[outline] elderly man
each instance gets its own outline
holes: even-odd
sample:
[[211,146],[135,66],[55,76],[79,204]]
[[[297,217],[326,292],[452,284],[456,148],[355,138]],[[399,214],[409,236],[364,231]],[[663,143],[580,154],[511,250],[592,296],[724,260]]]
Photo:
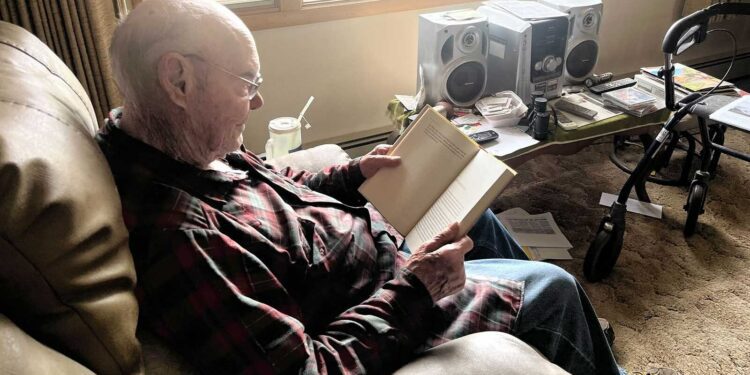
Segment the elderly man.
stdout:
[[[466,236],[458,238],[456,224],[419,249],[399,248],[403,240],[357,192],[357,186],[379,169],[396,165],[400,160],[384,155],[389,148],[382,146],[358,160],[317,172],[274,170],[242,146],[242,133],[250,112],[263,104],[259,58],[251,32],[232,12],[210,0],[147,0],[137,7],[117,29],[110,47],[114,74],[125,99],[124,108],[113,112],[97,139],[111,166],[122,199],[124,219],[131,233],[130,242],[139,278],[138,295],[144,322],[207,373],[259,373],[282,372],[327,373],[379,373],[392,370],[426,348],[477,331],[505,331],[523,339],[566,370],[576,374],[618,373],[615,361],[586,296],[573,277],[554,265],[524,261],[522,252],[490,213]],[[469,258],[518,258],[463,261]]]

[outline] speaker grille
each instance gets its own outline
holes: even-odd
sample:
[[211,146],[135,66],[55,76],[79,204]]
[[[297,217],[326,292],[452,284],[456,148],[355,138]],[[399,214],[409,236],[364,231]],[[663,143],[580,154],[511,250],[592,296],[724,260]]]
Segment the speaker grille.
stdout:
[[442,62],[444,65],[449,63],[453,58],[454,42],[454,36],[452,35],[447,39],[446,40],[441,49],[441,56]]
[[475,61],[470,61],[462,64],[455,68],[450,74],[446,82],[446,88],[448,99],[455,104],[465,104],[472,103],[482,95],[485,81],[485,69],[483,65]]
[[566,69],[569,75],[575,78],[581,78],[587,76],[593,69],[596,63],[598,52],[598,44],[592,40],[586,40],[574,47],[570,52],[566,60]]

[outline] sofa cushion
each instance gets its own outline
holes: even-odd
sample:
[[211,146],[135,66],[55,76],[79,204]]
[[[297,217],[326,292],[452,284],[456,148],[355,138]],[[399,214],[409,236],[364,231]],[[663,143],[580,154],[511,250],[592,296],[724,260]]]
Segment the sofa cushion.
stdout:
[[305,170],[313,172],[319,171],[326,167],[336,164],[342,164],[351,160],[348,154],[339,146],[335,144],[323,144],[312,148],[303,150],[265,161],[279,170],[285,167],[291,167],[296,170]]
[[426,351],[419,357],[396,371],[393,375],[467,374],[478,375],[491,374],[514,375],[565,375],[569,373],[549,361],[541,354],[533,348],[519,339],[507,333],[495,332],[481,332],[468,335],[443,344]]
[[122,220],[119,200],[109,168],[92,137],[98,126],[91,105],[80,84],[60,60],[37,37],[14,25],[0,22],[0,103],[0,241],[0,311],[35,339],[79,362],[97,373],[108,374],[142,372],[142,364],[139,344],[135,337],[138,309],[133,290],[136,281],[133,263],[128,247],[127,233]]
[[92,375],[95,374],[80,364],[35,340],[18,327],[6,317],[0,314],[0,352],[0,374],[21,374],[52,375],[65,374]]

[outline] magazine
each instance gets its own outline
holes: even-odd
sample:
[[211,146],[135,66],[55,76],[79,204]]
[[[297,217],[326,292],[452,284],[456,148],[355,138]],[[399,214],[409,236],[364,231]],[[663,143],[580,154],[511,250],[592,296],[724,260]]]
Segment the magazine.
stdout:
[[[720,79],[679,63],[674,64],[674,84],[691,92],[704,92],[708,91],[717,85],[720,81]],[[658,72],[661,67],[648,67],[640,69],[645,73],[658,78]],[[730,82],[723,82],[715,92],[730,91],[736,87]]]

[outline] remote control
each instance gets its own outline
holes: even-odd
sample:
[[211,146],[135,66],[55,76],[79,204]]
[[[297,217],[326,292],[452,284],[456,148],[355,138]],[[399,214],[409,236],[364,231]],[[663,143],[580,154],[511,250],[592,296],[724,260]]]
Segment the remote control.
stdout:
[[594,93],[600,95],[605,92],[612,91],[627,87],[633,86],[637,83],[634,79],[630,78],[624,78],[622,79],[616,80],[590,87],[589,90]]
[[564,113],[565,112],[559,112],[555,115],[557,115],[557,121],[560,123],[565,124],[573,122],[573,121],[568,118]]
[[556,109],[564,111],[587,119],[593,120],[598,113],[599,112],[584,107],[567,100],[561,97],[554,105]]
[[486,131],[482,131],[475,133],[469,135],[469,137],[479,144],[485,143],[498,138],[498,133],[492,130],[488,130]]

